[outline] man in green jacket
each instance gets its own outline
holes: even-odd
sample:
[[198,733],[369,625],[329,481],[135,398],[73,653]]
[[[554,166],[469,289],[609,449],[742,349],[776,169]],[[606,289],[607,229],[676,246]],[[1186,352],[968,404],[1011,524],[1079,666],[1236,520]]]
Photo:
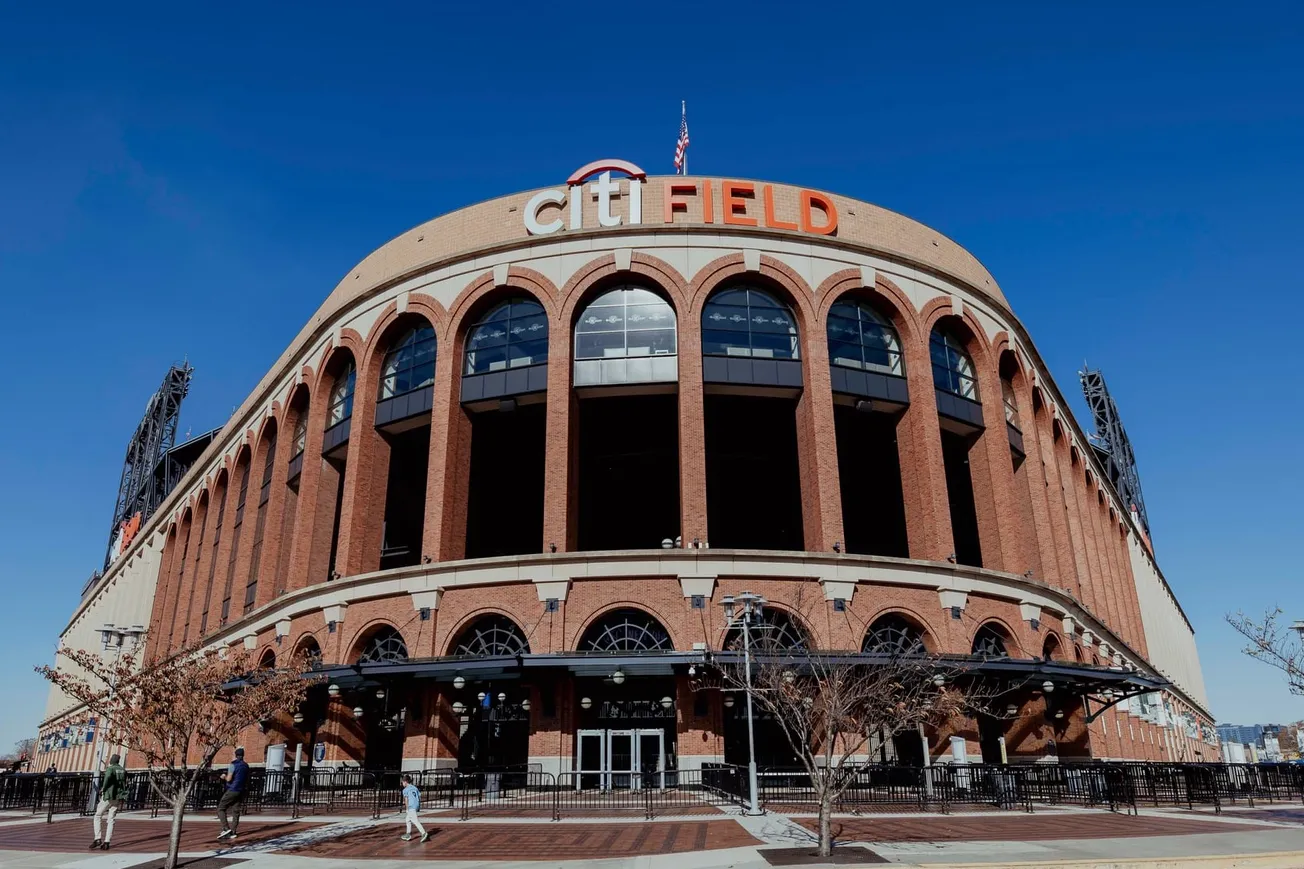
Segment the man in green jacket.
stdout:
[[[126,774],[120,763],[120,756],[116,753],[110,757],[109,763],[101,777],[99,798],[93,820],[94,840],[89,848],[93,849],[109,850],[114,827],[114,823],[126,790]],[[107,826],[101,839],[101,833],[103,822],[107,814]]]

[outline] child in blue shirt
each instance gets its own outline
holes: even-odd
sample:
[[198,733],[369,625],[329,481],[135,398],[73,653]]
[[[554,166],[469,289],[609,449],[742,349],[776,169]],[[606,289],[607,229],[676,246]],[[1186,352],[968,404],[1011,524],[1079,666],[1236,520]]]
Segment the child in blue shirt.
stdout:
[[403,785],[402,796],[406,811],[405,819],[406,823],[405,834],[399,838],[405,841],[410,841],[412,837],[411,832],[414,824],[420,835],[420,842],[426,842],[429,838],[429,834],[422,825],[418,817],[420,806],[420,792],[414,784],[411,775],[403,775],[402,780]]

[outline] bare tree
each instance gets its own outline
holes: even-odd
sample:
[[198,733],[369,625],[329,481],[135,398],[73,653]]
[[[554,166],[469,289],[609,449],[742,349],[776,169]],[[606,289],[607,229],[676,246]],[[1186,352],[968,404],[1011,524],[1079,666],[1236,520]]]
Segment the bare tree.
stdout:
[[1247,655],[1277,668],[1285,674],[1289,690],[1296,695],[1304,694],[1304,648],[1298,638],[1291,636],[1293,628],[1282,625],[1279,620],[1283,613],[1281,609],[1277,608],[1266,612],[1261,619],[1253,619],[1240,611],[1225,616],[1228,623],[1249,642],[1242,651]]
[[171,658],[137,671],[137,648],[110,659],[84,650],[61,649],[59,654],[74,666],[64,671],[44,665],[36,670],[82,707],[81,719],[97,718],[108,725],[100,736],[137,754],[150,769],[150,786],[172,810],[172,826],[164,869],[176,867],[184,810],[190,796],[220,749],[234,745],[242,730],[296,708],[304,699],[310,682],[304,677],[310,664],[299,658],[280,668],[257,670],[244,650],[216,653],[191,646]]
[[978,712],[992,714],[987,706],[1003,690],[966,675],[966,662],[944,660],[928,654],[918,638],[892,630],[868,637],[863,652],[816,651],[791,627],[763,623],[749,630],[752,660],[749,679],[737,636],[726,640],[726,651],[717,657],[720,687],[750,695],[757,708],[777,724],[810,780],[818,810],[819,856],[832,855],[832,814],[842,794],[857,780],[857,775],[872,764],[873,740],[918,733],[919,728],[962,720]]

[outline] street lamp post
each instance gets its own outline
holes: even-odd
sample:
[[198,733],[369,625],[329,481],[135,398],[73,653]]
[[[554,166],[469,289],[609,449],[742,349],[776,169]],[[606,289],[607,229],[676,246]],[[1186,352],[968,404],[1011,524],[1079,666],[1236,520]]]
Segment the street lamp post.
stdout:
[[[118,627],[111,624],[105,624],[100,631],[104,645],[114,647],[114,659],[115,665],[123,649],[129,642],[133,648],[138,639],[144,632],[143,626]],[[95,761],[93,767],[93,778],[88,800],[88,810],[94,811],[99,793],[105,747],[109,730],[107,718],[97,724]],[[108,688],[108,699],[110,703],[115,695],[117,674],[115,666]]]
[[748,769],[749,775],[749,793],[750,803],[747,813],[751,815],[758,815],[763,813],[759,806],[758,791],[758,777],[754,743],[752,686],[751,675],[750,622],[753,617],[759,618],[767,601],[762,596],[745,590],[737,596],[727,595],[722,599],[727,621],[732,622],[735,616],[736,606],[741,605],[741,618],[744,647],[746,710],[749,759]]

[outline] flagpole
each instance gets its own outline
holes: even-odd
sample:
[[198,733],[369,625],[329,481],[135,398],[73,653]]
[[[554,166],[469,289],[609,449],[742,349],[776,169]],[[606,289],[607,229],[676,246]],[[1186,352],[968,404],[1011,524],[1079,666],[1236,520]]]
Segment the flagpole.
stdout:
[[[688,175],[687,164],[687,150],[685,147],[681,168],[681,173],[684,177]],[[686,120],[686,100],[681,102],[681,121]]]

